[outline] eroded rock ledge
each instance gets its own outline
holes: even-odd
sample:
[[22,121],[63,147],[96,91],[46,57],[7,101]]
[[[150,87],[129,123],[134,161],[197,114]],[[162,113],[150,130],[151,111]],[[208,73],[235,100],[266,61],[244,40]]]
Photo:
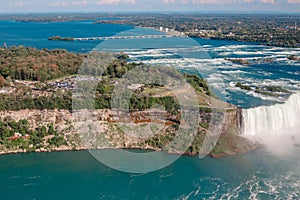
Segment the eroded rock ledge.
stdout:
[[[173,116],[157,109],[141,111],[132,111],[129,117],[130,121],[121,121],[123,115],[119,112],[113,112],[107,109],[93,111],[92,113],[97,121],[97,129],[99,132],[88,139],[84,134],[77,132],[81,129],[75,121],[73,113],[67,110],[34,110],[4,111],[0,112],[0,119],[17,121],[24,119],[28,120],[29,128],[33,130],[41,126],[49,127],[50,124],[53,124],[55,131],[61,134],[66,142],[64,145],[52,146],[47,143],[54,135],[49,135],[45,136],[42,145],[34,146],[28,142],[28,146],[17,145],[13,147],[7,147],[2,143],[0,147],[1,154],[33,151],[38,152],[73,150],[99,149],[114,148],[161,150],[171,153],[184,153],[190,155],[195,155],[201,152],[202,145],[209,128],[212,116],[211,112],[207,110],[200,110],[200,116],[198,130],[190,147],[184,152],[176,152],[163,148],[175,137],[179,124],[178,116]],[[206,152],[211,156],[217,158],[228,155],[233,155],[241,153],[246,153],[257,148],[257,145],[239,135],[239,112],[237,108],[224,111],[224,124],[214,124],[223,130],[220,137],[214,148],[210,152]],[[20,138],[17,140],[28,140],[28,138]],[[91,131],[95,127],[90,127]]]

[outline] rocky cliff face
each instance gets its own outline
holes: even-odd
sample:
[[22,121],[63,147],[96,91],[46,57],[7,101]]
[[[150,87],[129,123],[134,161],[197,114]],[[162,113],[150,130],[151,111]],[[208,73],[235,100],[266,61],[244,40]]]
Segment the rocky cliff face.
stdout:
[[21,110],[19,111],[1,111],[0,114],[0,119],[4,120],[2,119],[8,118],[17,121],[24,119],[28,120],[30,124],[30,127],[33,129],[41,125],[48,125],[52,123],[54,124],[57,130],[61,132],[62,131],[66,129],[70,126],[72,125],[73,121],[72,116],[70,112],[66,110]]
[[[162,150],[164,146],[173,138],[176,133],[179,120],[177,116],[170,115],[163,111],[155,110],[135,111],[128,113],[122,111],[100,110],[89,112],[89,115],[84,116],[81,112],[72,112],[65,110],[34,110],[4,111],[0,112],[0,119],[10,118],[16,121],[23,119],[27,119],[32,129],[42,125],[53,124],[57,131],[63,133],[64,137],[67,141],[67,145],[63,147],[58,147],[50,150],[94,149],[113,148],[136,148],[158,150]],[[192,146],[186,153],[195,154],[199,153],[204,138],[210,126],[219,126],[221,133],[219,140],[209,155],[214,157],[218,157],[231,154],[244,153],[254,149],[255,145],[238,134],[239,130],[239,109],[232,109],[225,112],[222,112],[213,117],[211,112],[200,111],[200,114],[198,135],[194,139]],[[222,123],[214,124],[212,121],[216,117],[223,117]],[[48,149],[41,149],[38,151],[45,151]],[[92,118],[93,123],[88,124]],[[80,120],[76,119],[78,116]]]
[[247,152],[255,150],[258,146],[259,145],[241,136],[240,132],[241,116],[241,110],[242,109],[238,108],[236,109],[226,113],[225,122],[223,128],[222,134],[220,136],[219,140],[214,148],[211,153],[211,156],[216,157],[220,157],[226,155],[231,155],[243,153],[247,153]]

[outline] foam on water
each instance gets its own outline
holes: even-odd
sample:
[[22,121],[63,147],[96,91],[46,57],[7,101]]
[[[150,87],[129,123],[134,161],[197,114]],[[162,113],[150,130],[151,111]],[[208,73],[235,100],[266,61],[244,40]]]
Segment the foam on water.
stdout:
[[[281,95],[278,97],[274,97],[238,89],[235,85],[238,82],[248,85],[255,89],[255,87],[278,86],[294,91],[300,90],[300,81],[297,77],[298,73],[297,68],[287,69],[281,65],[286,65],[290,67],[297,67],[300,63],[294,62],[287,59],[287,55],[296,54],[300,53],[300,49],[290,49],[275,47],[270,47],[244,44],[240,45],[233,45],[217,46],[210,45],[196,46],[185,48],[176,48],[144,49],[140,50],[136,49],[127,49],[123,51],[129,55],[132,62],[137,62],[141,61],[153,65],[164,65],[186,70],[185,72],[191,71],[196,72],[203,77],[207,79],[214,92],[226,88],[226,99],[220,97],[221,99],[237,105],[238,106],[247,108],[260,105],[269,105],[275,102],[281,102],[285,101],[288,95]],[[257,64],[253,64],[249,66],[231,62],[224,59],[224,56],[232,55],[252,61],[259,60],[262,58],[271,58],[275,61],[271,63],[266,63],[266,65],[261,67]],[[204,50],[213,55],[211,59],[198,57]],[[178,57],[173,55],[184,55],[185,59]]]
[[[275,177],[271,178],[262,177],[259,171],[251,177],[246,181],[239,184],[235,187],[228,189],[228,183],[220,179],[206,178],[199,180],[198,184],[195,184],[194,189],[190,193],[181,195],[178,199],[229,199],[291,199],[295,199],[299,197],[300,193],[298,189],[300,186],[299,174],[293,172],[289,172],[283,175],[279,175]],[[204,183],[209,183],[210,188],[203,187]]]
[[274,178],[262,178],[257,175],[253,175],[251,179],[239,185],[234,189],[222,195],[219,199],[294,199],[299,197],[300,193],[298,189],[300,185],[300,181],[295,174],[290,173],[283,176],[282,175],[278,177]]

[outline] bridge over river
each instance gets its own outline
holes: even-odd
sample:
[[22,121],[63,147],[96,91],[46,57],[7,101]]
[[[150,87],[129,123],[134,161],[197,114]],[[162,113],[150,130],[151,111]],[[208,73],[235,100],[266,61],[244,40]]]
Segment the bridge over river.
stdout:
[[129,39],[133,39],[156,38],[166,38],[183,37],[187,37],[186,35],[182,34],[170,34],[166,35],[146,35],[128,36],[118,36],[98,37],[93,37],[75,38],[71,38],[75,41],[80,41],[97,40],[112,40]]

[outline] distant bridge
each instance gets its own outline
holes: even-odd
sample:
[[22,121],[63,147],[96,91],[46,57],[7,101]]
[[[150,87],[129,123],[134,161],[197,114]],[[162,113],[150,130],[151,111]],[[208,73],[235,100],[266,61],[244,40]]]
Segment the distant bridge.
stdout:
[[136,39],[159,38],[166,38],[183,37],[187,37],[186,35],[182,34],[176,34],[172,35],[148,35],[130,36],[117,36],[99,37],[93,37],[75,38],[71,38],[75,41],[82,41],[99,40],[113,40],[130,39]]

